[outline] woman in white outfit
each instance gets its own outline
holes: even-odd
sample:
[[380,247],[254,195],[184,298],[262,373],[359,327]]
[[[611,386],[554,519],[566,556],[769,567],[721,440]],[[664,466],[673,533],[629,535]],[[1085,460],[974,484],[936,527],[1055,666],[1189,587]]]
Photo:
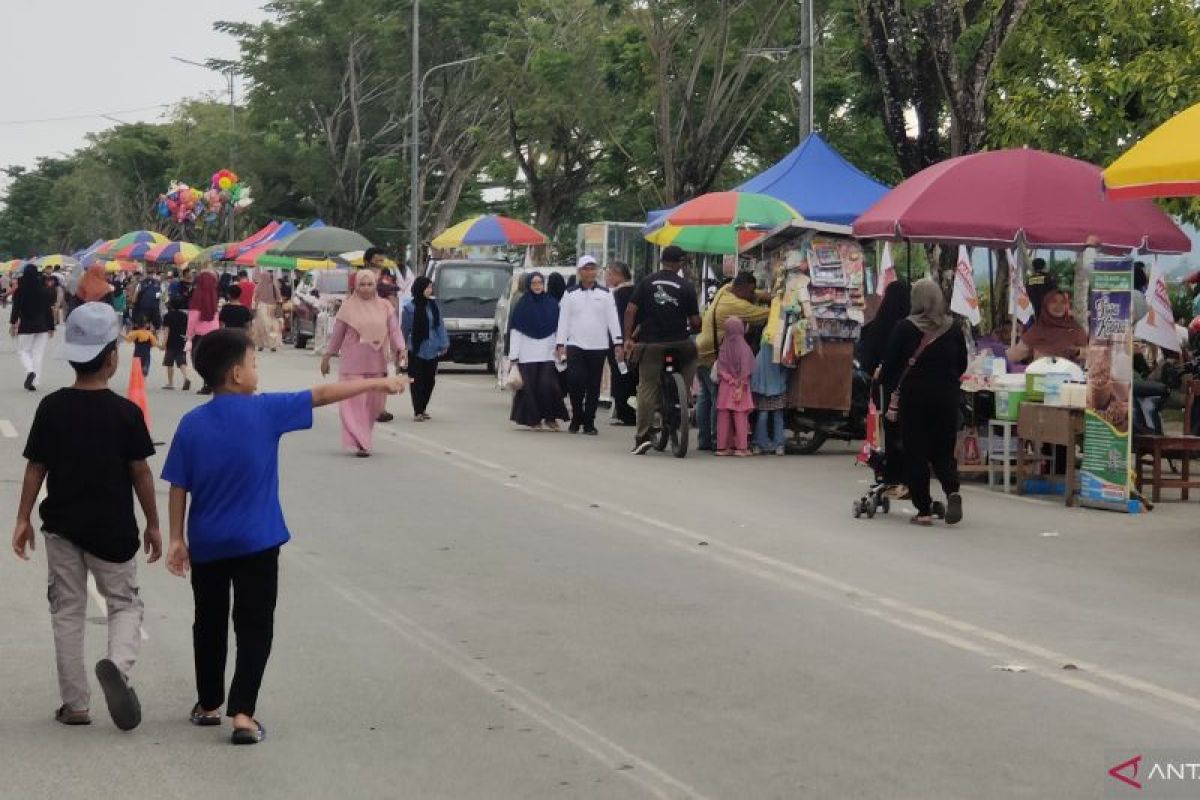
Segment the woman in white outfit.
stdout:
[[19,280],[10,318],[11,334],[17,338],[17,351],[26,374],[24,387],[33,392],[40,379],[46,346],[54,331],[54,316],[55,294],[47,288],[34,263],[26,263]]
[[559,316],[558,302],[546,291],[546,283],[542,273],[535,272],[528,274],[524,294],[515,306],[511,319],[509,361],[516,365],[522,380],[522,387],[515,392],[510,417],[511,421],[534,430],[559,431],[559,420],[566,421],[569,417],[560,392],[555,364],[555,338]]
[[277,331],[276,310],[282,302],[281,292],[272,274],[266,270],[261,270],[258,276],[254,297],[255,316],[252,327],[252,337],[259,352],[268,347],[273,353],[279,345]]

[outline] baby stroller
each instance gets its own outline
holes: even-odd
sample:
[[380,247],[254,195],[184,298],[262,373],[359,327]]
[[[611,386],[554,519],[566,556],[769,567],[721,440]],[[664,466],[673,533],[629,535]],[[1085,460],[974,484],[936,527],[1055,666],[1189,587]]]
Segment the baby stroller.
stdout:
[[[887,457],[884,447],[884,431],[878,402],[881,398],[882,387],[873,386],[867,413],[866,430],[866,439],[856,458],[856,463],[862,464],[873,470],[873,482],[862,495],[852,503],[852,513],[855,519],[865,516],[870,519],[881,511],[885,514],[890,513],[891,499],[890,492],[897,487],[885,481]],[[930,510],[937,519],[945,518],[945,506],[941,501],[934,501]]]

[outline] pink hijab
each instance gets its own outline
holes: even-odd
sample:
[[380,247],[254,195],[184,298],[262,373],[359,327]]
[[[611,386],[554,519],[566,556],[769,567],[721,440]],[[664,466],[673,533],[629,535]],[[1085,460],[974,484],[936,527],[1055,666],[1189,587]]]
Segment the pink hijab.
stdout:
[[755,365],[755,357],[751,348],[745,339],[745,324],[739,317],[731,316],[725,320],[723,327],[725,335],[720,347],[717,361],[720,373],[736,381],[748,381],[752,376]]

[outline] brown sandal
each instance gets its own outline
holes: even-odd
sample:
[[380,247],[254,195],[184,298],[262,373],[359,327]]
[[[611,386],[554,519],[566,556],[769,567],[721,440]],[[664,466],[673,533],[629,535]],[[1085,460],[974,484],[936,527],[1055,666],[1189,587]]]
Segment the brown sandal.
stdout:
[[71,710],[64,704],[55,713],[55,720],[62,724],[70,726],[83,726],[90,725],[92,721],[88,710],[79,711]]
[[931,527],[933,524],[933,520],[932,516],[918,516],[911,517],[910,524],[926,527]]

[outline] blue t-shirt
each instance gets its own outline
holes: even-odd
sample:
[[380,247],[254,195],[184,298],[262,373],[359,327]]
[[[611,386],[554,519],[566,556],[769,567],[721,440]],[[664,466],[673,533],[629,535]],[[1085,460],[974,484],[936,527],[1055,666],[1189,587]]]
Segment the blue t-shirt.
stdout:
[[200,563],[258,553],[281,545],[290,539],[279,499],[278,462],[279,438],[286,433],[313,427],[312,391],[255,395],[222,394],[184,415],[174,436],[161,478],[191,494],[188,522],[188,541],[191,561]]

